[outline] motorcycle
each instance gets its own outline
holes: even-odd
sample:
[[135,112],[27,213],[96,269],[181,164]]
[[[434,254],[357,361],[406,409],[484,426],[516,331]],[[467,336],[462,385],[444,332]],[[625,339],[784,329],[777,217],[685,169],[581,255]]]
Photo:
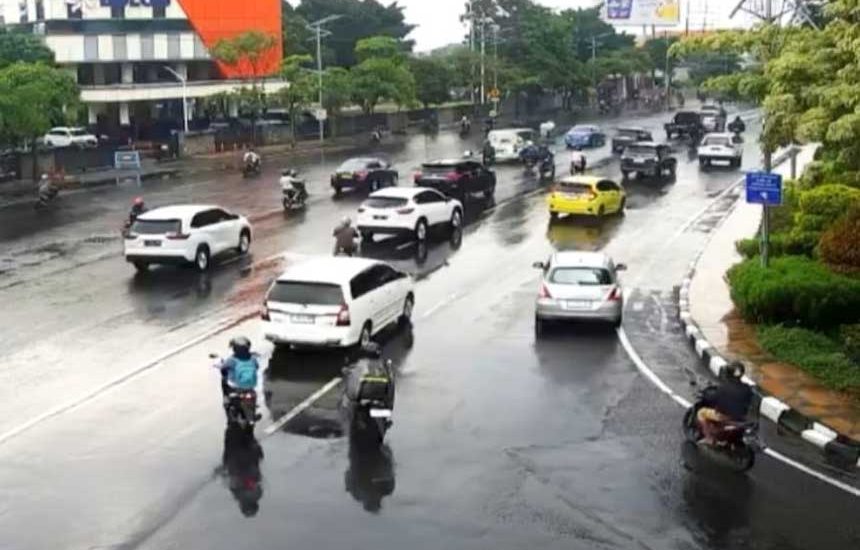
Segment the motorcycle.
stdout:
[[[761,451],[761,446],[758,436],[758,424],[755,420],[748,422],[733,422],[725,424],[716,444],[705,446],[708,450],[727,461],[736,472],[746,472],[754,466],[756,453]],[[717,388],[710,386],[699,392],[696,402],[685,412],[682,425],[685,438],[692,443],[699,443],[704,437],[698,418],[699,410],[710,406],[713,400],[710,396]]]
[[242,171],[243,177],[247,178],[253,176],[257,176],[261,174],[262,170],[260,161],[249,161],[244,163]]
[[304,182],[300,180],[293,180],[290,187],[282,186],[282,203],[285,210],[299,209],[304,207],[308,196]]
[[377,144],[381,143],[383,135],[382,134],[382,130],[378,128],[375,128],[371,133],[371,143],[373,144]]
[[550,154],[544,157],[540,162],[539,169],[539,175],[541,179],[554,179],[556,171],[554,155]]
[[459,136],[462,138],[468,137],[471,132],[471,124],[469,123],[461,123],[460,125],[459,132]]
[[53,185],[46,188],[40,189],[37,199],[34,205],[35,210],[40,210],[46,207],[55,200],[59,193],[59,189]]
[[570,175],[584,174],[586,170],[586,160],[584,156],[580,162],[571,161],[570,166]]
[[345,369],[347,380],[342,398],[342,407],[346,414],[351,443],[361,446],[378,447],[382,444],[386,433],[392,425],[394,398],[393,364],[391,360],[360,363]]
[[[225,411],[228,426],[235,426],[247,432],[253,432],[256,423],[260,418],[257,412],[257,395],[255,390],[242,389],[229,387],[222,379],[222,388],[226,389],[226,393],[223,406]],[[214,366],[220,370],[221,359],[215,354],[210,354],[210,358],[216,361]]]

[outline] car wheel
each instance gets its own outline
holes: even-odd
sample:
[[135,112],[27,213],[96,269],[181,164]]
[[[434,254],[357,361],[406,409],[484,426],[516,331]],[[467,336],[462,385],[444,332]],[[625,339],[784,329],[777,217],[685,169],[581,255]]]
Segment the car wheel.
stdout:
[[676,166],[675,164],[671,164],[668,171],[669,173],[669,177],[671,178],[675,178],[676,176]]
[[369,344],[372,340],[372,325],[370,321],[367,321],[362,328],[359,338],[358,345],[362,348]]
[[623,198],[622,199],[619,206],[618,214],[623,215],[625,211],[626,207],[626,198],[627,197]]
[[451,215],[450,224],[450,228],[452,232],[457,230],[461,228],[462,224],[462,214],[459,208],[455,208]]
[[427,237],[428,227],[426,220],[424,218],[420,218],[417,223],[414,231],[415,239],[420,242],[425,241]]
[[619,315],[618,319],[613,320],[612,325],[616,329],[621,327],[623,321],[623,317]]
[[542,337],[546,331],[546,322],[538,316],[536,314],[534,322],[535,337],[538,338]]
[[604,205],[601,205],[598,209],[597,215],[600,217],[606,216],[605,215],[605,209]]
[[209,270],[210,266],[211,258],[209,248],[205,245],[201,245],[197,250],[195,254],[195,268],[200,272],[205,272]]
[[370,231],[361,231],[360,233],[362,241],[365,242],[369,243],[373,241],[374,232]]
[[630,172],[625,170],[622,171],[622,176],[623,180],[628,180],[630,175]]
[[380,188],[378,179],[374,179],[369,182],[369,188],[370,192],[374,192],[378,190]]
[[404,302],[403,309],[399,320],[402,325],[408,325],[411,321],[414,308],[414,296],[410,293],[406,298]]
[[492,185],[483,191],[483,196],[485,199],[489,199],[493,197],[495,190],[495,185]]
[[133,265],[137,272],[144,273],[148,272],[149,268],[149,264],[147,262],[137,261],[133,263]]
[[243,229],[241,233],[239,239],[239,244],[237,248],[237,252],[241,255],[244,255],[248,253],[250,248],[251,242],[251,238],[250,233],[247,229]]
[[334,193],[335,197],[340,197],[342,194],[342,190],[341,186],[337,185],[335,185],[334,188]]
[[550,211],[550,216],[551,220],[557,220],[559,216],[559,213],[554,211]]

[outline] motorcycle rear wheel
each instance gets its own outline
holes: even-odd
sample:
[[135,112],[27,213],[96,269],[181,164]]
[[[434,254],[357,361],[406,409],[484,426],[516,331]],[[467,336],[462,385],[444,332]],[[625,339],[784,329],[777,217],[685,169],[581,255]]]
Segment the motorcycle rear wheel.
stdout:
[[730,455],[735,465],[738,472],[747,472],[755,465],[755,453],[748,445],[743,445],[734,449],[733,449]]

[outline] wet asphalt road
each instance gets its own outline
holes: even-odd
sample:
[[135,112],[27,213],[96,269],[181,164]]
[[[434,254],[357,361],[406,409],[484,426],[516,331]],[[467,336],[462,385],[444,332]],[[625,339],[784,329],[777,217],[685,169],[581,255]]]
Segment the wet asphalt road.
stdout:
[[[673,310],[673,291],[726,201],[710,202],[739,176],[719,169],[702,175],[681,150],[677,182],[630,182],[627,215],[598,223],[580,220],[549,221],[537,181],[515,167],[501,167],[495,204],[472,202],[463,238],[441,236],[424,251],[402,241],[374,245],[367,254],[390,260],[419,277],[414,328],[389,331],[382,339],[399,372],[396,422],[381,452],[351,451],[338,422],[336,386],[274,435],[265,438],[265,427],[341,374],[339,353],[279,352],[260,346],[268,362],[263,384],[266,417],[253,444],[224,431],[216,372],[208,368],[207,352],[223,352],[230,336],[243,332],[259,342],[259,323],[252,317],[270,280],[287,263],[304,254],[329,253],[331,228],[339,217],[353,213],[360,198],[330,199],[327,175],[342,156],[303,166],[313,198],[305,214],[280,213],[273,172],[250,182],[226,173],[219,180],[153,184],[144,192],[151,204],[187,201],[220,203],[255,219],[253,256],[228,262],[204,277],[188,270],[160,269],[140,278],[121,261],[117,228],[135,188],[123,188],[66,197],[46,224],[25,208],[1,210],[0,297],[9,309],[0,342],[0,547],[13,549],[310,547],[453,548],[848,548],[860,545],[857,499],[764,456],[749,476],[727,475],[683,445],[679,427],[681,410],[640,376],[612,330],[583,326],[562,327],[536,342],[531,319],[537,276],[529,265],[555,249],[605,250],[631,267],[624,279],[630,293],[624,331],[645,361],[672,386],[690,393],[689,380],[702,376],[683,340]],[[458,138],[444,133],[432,141],[421,136],[385,148],[401,171],[401,185],[424,157],[456,155],[464,146]],[[767,443],[853,485],[857,480],[777,434],[765,432]],[[758,154],[750,144],[745,164],[754,167]],[[663,116],[646,118],[642,124],[656,128]],[[603,170],[617,176],[617,164]]]

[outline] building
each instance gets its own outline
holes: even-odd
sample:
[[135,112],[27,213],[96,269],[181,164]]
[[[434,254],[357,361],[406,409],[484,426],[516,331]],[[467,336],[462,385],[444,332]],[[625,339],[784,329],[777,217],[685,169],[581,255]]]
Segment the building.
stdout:
[[[27,29],[44,36],[45,42],[54,52],[57,63],[75,74],[86,109],[86,119],[90,126],[105,134],[128,134],[137,139],[152,139],[170,130],[183,128],[182,96],[187,97],[189,123],[192,128],[205,123],[203,98],[234,90],[246,77],[270,75],[277,71],[281,57],[281,0],[252,0],[253,6],[233,0],[1,0],[4,25]],[[278,45],[252,68],[222,66],[212,60],[208,51],[217,41],[252,29],[270,33],[278,39]],[[277,91],[284,83],[266,81],[267,92]],[[231,104],[230,109],[234,115],[237,107]]]

